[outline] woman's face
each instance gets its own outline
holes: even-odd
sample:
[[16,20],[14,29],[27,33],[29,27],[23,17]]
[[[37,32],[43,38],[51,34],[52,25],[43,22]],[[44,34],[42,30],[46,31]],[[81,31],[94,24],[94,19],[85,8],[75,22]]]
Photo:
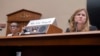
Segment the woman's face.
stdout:
[[86,21],[86,14],[84,10],[81,11],[77,13],[76,14],[74,17],[74,21],[78,23],[79,24],[84,24]]
[[18,28],[17,24],[13,23],[12,23],[10,27],[10,31],[13,33],[14,33],[18,32]]

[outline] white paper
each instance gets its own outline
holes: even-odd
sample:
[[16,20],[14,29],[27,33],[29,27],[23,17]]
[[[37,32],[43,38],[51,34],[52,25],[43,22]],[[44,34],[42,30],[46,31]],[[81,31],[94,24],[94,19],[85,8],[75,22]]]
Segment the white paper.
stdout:
[[44,19],[36,20],[31,20],[28,24],[27,26],[31,26],[44,25],[53,24],[56,19],[54,18],[48,18]]

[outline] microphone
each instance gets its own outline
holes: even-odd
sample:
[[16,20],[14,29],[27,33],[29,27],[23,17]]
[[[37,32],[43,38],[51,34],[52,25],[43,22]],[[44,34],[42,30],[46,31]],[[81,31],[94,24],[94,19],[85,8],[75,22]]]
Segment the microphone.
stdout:
[[27,32],[26,28],[24,27],[22,27],[22,30],[19,35],[20,36],[26,32]]
[[78,22],[76,22],[74,23],[75,31],[76,32],[78,32],[77,26]]

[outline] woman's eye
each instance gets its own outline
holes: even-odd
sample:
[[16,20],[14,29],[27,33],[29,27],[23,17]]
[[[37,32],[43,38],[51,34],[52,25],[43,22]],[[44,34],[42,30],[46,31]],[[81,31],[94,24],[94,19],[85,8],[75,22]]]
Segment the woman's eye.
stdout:
[[85,16],[85,14],[82,14],[82,16]]
[[76,14],[79,16],[80,16],[80,14]]

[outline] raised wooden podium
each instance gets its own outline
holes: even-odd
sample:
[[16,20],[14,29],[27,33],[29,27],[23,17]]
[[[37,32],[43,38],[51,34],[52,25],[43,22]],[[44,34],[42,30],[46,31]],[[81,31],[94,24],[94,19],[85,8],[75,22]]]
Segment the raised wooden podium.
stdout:
[[7,20],[8,18],[7,23],[7,33],[6,34],[10,33],[9,26],[12,22],[17,22],[18,23],[20,28],[19,32],[21,32],[22,28],[23,27],[27,25],[30,20],[36,20],[41,18],[42,14],[38,12],[31,11],[26,9],[20,9],[22,10],[15,11],[11,13],[7,14]]

